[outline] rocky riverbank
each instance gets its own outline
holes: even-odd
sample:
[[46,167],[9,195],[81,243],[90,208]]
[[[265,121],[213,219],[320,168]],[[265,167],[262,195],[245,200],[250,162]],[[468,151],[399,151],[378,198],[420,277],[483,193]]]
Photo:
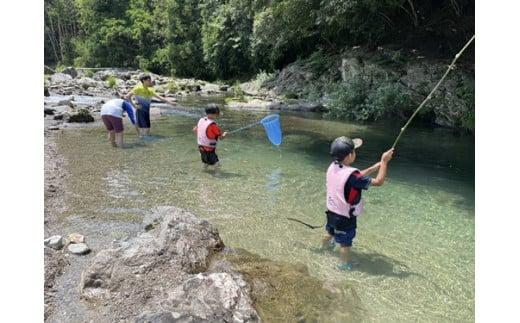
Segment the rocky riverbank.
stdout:
[[[230,106],[242,108],[258,107],[262,109],[283,108],[291,109],[291,104],[305,110],[325,112],[326,116],[335,119],[351,119],[359,121],[368,121],[386,119],[406,120],[434,87],[448,67],[450,60],[429,58],[418,51],[395,48],[395,46],[379,47],[375,50],[357,46],[346,48],[340,53],[333,55],[316,52],[308,58],[299,60],[286,66],[282,70],[272,73],[261,72],[252,80],[231,88],[234,98],[230,102]],[[457,129],[472,130],[474,126],[474,65],[469,59],[464,62],[460,61],[419,115],[419,119],[434,126],[442,126]]]

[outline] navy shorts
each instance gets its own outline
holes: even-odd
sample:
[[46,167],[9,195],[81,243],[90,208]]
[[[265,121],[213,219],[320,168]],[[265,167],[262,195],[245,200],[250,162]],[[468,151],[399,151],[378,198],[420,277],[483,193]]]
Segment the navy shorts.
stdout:
[[218,156],[216,154],[215,150],[211,151],[206,151],[200,150],[201,158],[201,160],[204,164],[213,165],[219,162]]
[[150,116],[150,110],[145,108],[140,108],[136,110],[137,116],[137,126],[140,128],[149,128],[151,127]]
[[328,224],[327,223],[326,228],[326,229],[329,234],[334,237],[336,243],[340,244],[342,246],[351,247],[352,245],[353,240],[356,234],[356,230],[355,228],[346,230],[344,231],[338,230],[334,230],[334,228]]

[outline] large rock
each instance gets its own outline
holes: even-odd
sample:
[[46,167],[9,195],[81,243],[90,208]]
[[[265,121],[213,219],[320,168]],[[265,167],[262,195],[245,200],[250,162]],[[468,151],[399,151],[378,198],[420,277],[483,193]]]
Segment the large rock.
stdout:
[[227,108],[235,110],[246,110],[269,111],[290,111],[313,112],[317,112],[322,110],[323,108],[322,104],[315,102],[296,101],[292,103],[284,102],[276,100],[264,100],[255,98],[250,100],[246,102],[235,100],[231,100],[227,102]]
[[213,322],[218,318],[217,320],[222,322],[251,322],[258,321],[257,312],[253,309],[252,304],[247,292],[247,285],[240,275],[228,273],[212,273],[210,274],[199,274],[187,280],[180,286],[174,289],[171,293],[168,300],[171,306],[181,313],[189,314],[190,320],[184,321],[207,322]]
[[76,81],[78,85],[79,85],[85,90],[95,87],[100,87],[103,85],[101,84],[100,84],[95,80],[91,78],[87,77],[82,77]]
[[134,317],[137,322],[212,322],[219,321],[252,322],[260,320],[251,303],[247,286],[240,274],[234,272],[230,269],[226,272],[216,272],[206,273],[213,255],[220,252],[224,247],[216,229],[206,221],[198,219],[192,214],[174,207],[159,207],[145,217],[144,224],[146,231],[131,240],[121,242],[119,247],[100,251],[94,258],[90,266],[81,274],[80,291],[82,299],[95,303],[101,303],[109,307],[107,312],[114,316],[106,320],[129,320]]
[[70,75],[62,73],[56,73],[52,75],[51,75],[49,79],[50,83],[53,84],[66,83],[72,81],[73,78]]

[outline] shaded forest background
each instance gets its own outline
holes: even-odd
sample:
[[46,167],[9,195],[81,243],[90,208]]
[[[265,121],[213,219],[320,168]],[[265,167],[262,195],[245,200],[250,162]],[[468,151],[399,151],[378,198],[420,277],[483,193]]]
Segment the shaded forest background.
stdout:
[[401,47],[418,49],[434,57],[450,57],[474,34],[474,2],[466,0],[416,1],[412,0],[285,0],[276,1],[252,0],[45,0],[45,64],[50,65],[69,65],[95,67],[136,67],[160,74],[205,79],[230,79],[253,75],[260,71],[268,72],[280,69],[295,60],[308,57],[314,52],[337,53],[347,46],[364,45],[369,48],[390,44]]
[[[289,99],[301,99],[324,103],[326,116],[337,119],[343,118],[364,121],[383,119],[405,120],[428,93],[446,69],[448,62],[474,34],[474,2],[470,0],[444,0],[428,1],[406,0],[160,0],[45,0],[45,63],[60,70],[63,66],[136,68],[167,76],[191,78],[235,84],[234,96],[243,99],[238,82],[249,82]],[[474,46],[472,45],[459,61],[457,68],[420,113],[418,119],[430,124],[474,131]]]

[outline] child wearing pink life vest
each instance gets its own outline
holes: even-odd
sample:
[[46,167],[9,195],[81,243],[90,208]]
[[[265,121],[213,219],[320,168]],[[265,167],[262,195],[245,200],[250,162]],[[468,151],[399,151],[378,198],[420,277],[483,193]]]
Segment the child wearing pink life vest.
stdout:
[[223,133],[217,125],[215,120],[220,115],[220,111],[218,107],[207,107],[205,110],[206,116],[200,119],[197,124],[193,129],[197,136],[197,140],[199,151],[201,155],[201,160],[206,168],[209,165],[214,165],[218,167],[219,158],[216,154],[216,148],[218,140],[222,139],[226,136],[226,132]]
[[[363,202],[361,198],[362,190],[366,190],[371,186],[381,186],[384,182],[386,176],[388,163],[392,157],[393,153],[393,148],[382,154],[381,161],[366,169],[361,171],[351,166],[356,158],[356,149],[362,145],[362,140],[358,138],[352,139],[343,136],[335,139],[331,145],[331,154],[334,159],[327,170],[326,179],[327,194],[326,198],[327,209],[326,213],[327,215],[326,234],[323,239],[322,244],[322,250],[330,246],[330,241],[334,237],[335,242],[339,244],[340,262],[338,266],[339,270],[352,270],[352,265],[349,261],[349,251],[356,233],[357,226],[356,221],[357,217],[363,212]],[[376,178],[371,178],[366,175],[379,170]]]

